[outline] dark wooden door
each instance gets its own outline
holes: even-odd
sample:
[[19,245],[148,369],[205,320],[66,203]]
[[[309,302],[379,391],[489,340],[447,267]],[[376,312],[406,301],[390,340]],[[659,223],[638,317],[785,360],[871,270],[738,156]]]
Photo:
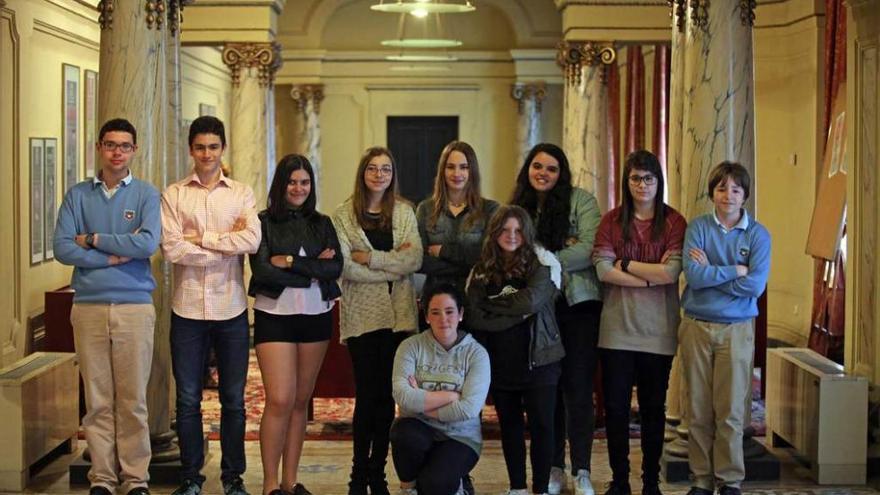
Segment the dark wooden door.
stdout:
[[394,155],[399,169],[398,182],[400,194],[415,204],[431,195],[438,158],[445,145],[458,138],[458,117],[424,116],[408,117],[387,117],[388,147]]

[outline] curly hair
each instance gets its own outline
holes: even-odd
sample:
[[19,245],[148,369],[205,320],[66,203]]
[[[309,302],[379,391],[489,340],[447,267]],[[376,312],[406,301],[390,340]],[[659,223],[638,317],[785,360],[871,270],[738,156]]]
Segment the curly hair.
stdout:
[[[507,280],[514,278],[526,278],[539,263],[535,251],[535,230],[528,212],[524,209],[515,205],[503,205],[498,208],[489,221],[483,243],[480,261],[474,266],[474,276],[484,278],[492,283],[500,284]],[[506,221],[511,218],[516,219],[520,225],[523,242],[512,255],[503,251],[498,243],[498,238],[502,234]]]
[[[536,237],[538,242],[547,249],[554,252],[561,250],[569,233],[569,218],[571,206],[572,178],[569,162],[563,150],[554,144],[546,143],[539,143],[532,148],[524,161],[516,180],[516,187],[510,203],[524,208],[536,223]],[[559,166],[559,178],[552,190],[548,192],[540,206],[538,195],[529,180],[529,170],[534,159],[539,153],[546,153],[555,159]],[[538,214],[539,206],[542,211]]]

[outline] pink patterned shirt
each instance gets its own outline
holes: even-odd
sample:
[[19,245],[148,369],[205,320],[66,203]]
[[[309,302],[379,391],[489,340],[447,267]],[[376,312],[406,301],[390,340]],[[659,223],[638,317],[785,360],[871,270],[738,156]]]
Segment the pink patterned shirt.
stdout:
[[[248,308],[243,278],[244,254],[257,252],[261,238],[261,229],[255,206],[254,194],[249,186],[226,177],[221,173],[220,181],[211,189],[203,185],[195,173],[167,188],[162,196],[162,251],[166,259],[174,264],[173,312],[184,318],[204,320],[226,320],[237,316]],[[246,220],[246,228],[233,232],[233,226],[240,217]],[[185,235],[198,234],[201,239],[198,245],[185,240]]]

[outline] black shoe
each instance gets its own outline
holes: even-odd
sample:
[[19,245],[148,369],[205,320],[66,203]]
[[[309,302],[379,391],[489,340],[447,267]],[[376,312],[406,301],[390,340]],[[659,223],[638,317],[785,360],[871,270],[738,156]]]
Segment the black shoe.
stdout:
[[186,479],[178,488],[173,491],[171,495],[200,495],[201,491],[201,485],[194,481],[190,479]]
[[310,491],[306,489],[304,485],[300,483],[296,483],[293,487],[292,491],[290,493],[293,495],[313,495]]
[[462,488],[465,495],[475,495],[475,490],[473,484],[473,480],[471,476],[465,475],[461,480]]
[[641,494],[644,495],[662,495],[659,485],[655,483],[645,484],[642,489]]
[[95,485],[90,487],[89,491],[89,495],[113,495],[113,493],[107,488],[103,486],[99,485]]
[[246,490],[244,485],[243,478],[236,476],[235,478],[222,482],[223,491],[224,495],[250,495]]
[[631,488],[629,482],[621,482],[613,481],[608,484],[608,487],[604,495],[631,495]]
[[739,487],[726,485],[719,487],[718,494],[721,495],[742,495],[742,491]]
[[135,487],[128,491],[126,495],[150,495],[150,490],[146,487]]
[[279,487],[279,488],[270,491],[268,495],[289,495],[289,492],[286,491]]
[[694,486],[687,492],[687,495],[712,495],[715,493],[711,490],[710,490]]

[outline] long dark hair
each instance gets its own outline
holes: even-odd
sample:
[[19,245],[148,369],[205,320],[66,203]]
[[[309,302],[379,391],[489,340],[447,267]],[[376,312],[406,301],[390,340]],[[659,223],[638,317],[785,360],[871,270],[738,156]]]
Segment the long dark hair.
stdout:
[[286,199],[287,189],[291,173],[296,170],[305,170],[310,178],[311,184],[310,192],[306,200],[300,208],[303,214],[308,215],[314,212],[316,208],[316,186],[313,168],[306,157],[296,154],[290,154],[283,157],[277,165],[267,199],[267,210],[272,218],[279,220],[286,218],[288,207]]
[[[375,146],[367,149],[362,156],[358,165],[352,198],[353,210],[359,226],[364,229],[378,228],[382,230],[391,230],[395,202],[397,198],[397,183],[398,168],[393,155],[390,150],[384,147]],[[381,202],[381,214],[378,222],[371,221],[367,215],[368,203],[368,196],[364,177],[366,169],[372,159],[379,156],[388,156],[392,166],[392,175],[390,184],[383,194]]]
[[622,230],[624,243],[630,239],[631,227],[635,212],[634,201],[629,186],[629,175],[632,170],[639,170],[653,174],[657,181],[657,191],[654,200],[654,214],[652,222],[652,231],[651,238],[656,241],[664,232],[666,217],[666,206],[664,202],[664,179],[662,169],[658,159],[654,154],[646,150],[638,150],[631,153],[626,157],[622,177],[620,214],[618,220]]
[[[572,175],[568,159],[563,150],[554,144],[546,143],[539,143],[532,148],[524,161],[516,180],[516,187],[511,200],[511,204],[517,205],[525,209],[536,222],[536,238],[538,242],[548,249],[555,252],[562,249],[569,234],[569,217],[571,205],[572,183]],[[559,164],[559,178],[553,189],[548,192],[543,200],[543,204],[539,204],[538,194],[529,181],[529,170],[536,156],[542,152],[552,156]]]
[[485,216],[481,195],[479,166],[476,154],[472,147],[466,142],[456,140],[448,143],[442,151],[438,161],[432,198],[434,202],[434,207],[428,219],[428,227],[434,228],[448,201],[448,188],[445,177],[446,164],[451,153],[457,151],[463,154],[468,164],[468,179],[465,192],[465,198],[469,210],[463,221],[462,226],[467,229]]
[[[486,277],[491,283],[500,284],[510,278],[524,278],[529,275],[538,263],[537,256],[535,252],[535,231],[530,216],[526,210],[516,205],[503,205],[498,207],[489,221],[482,247],[481,258],[474,268],[475,275]],[[509,218],[516,218],[520,224],[523,243],[511,256],[506,256],[499,245],[497,239],[502,233],[504,225]]]

